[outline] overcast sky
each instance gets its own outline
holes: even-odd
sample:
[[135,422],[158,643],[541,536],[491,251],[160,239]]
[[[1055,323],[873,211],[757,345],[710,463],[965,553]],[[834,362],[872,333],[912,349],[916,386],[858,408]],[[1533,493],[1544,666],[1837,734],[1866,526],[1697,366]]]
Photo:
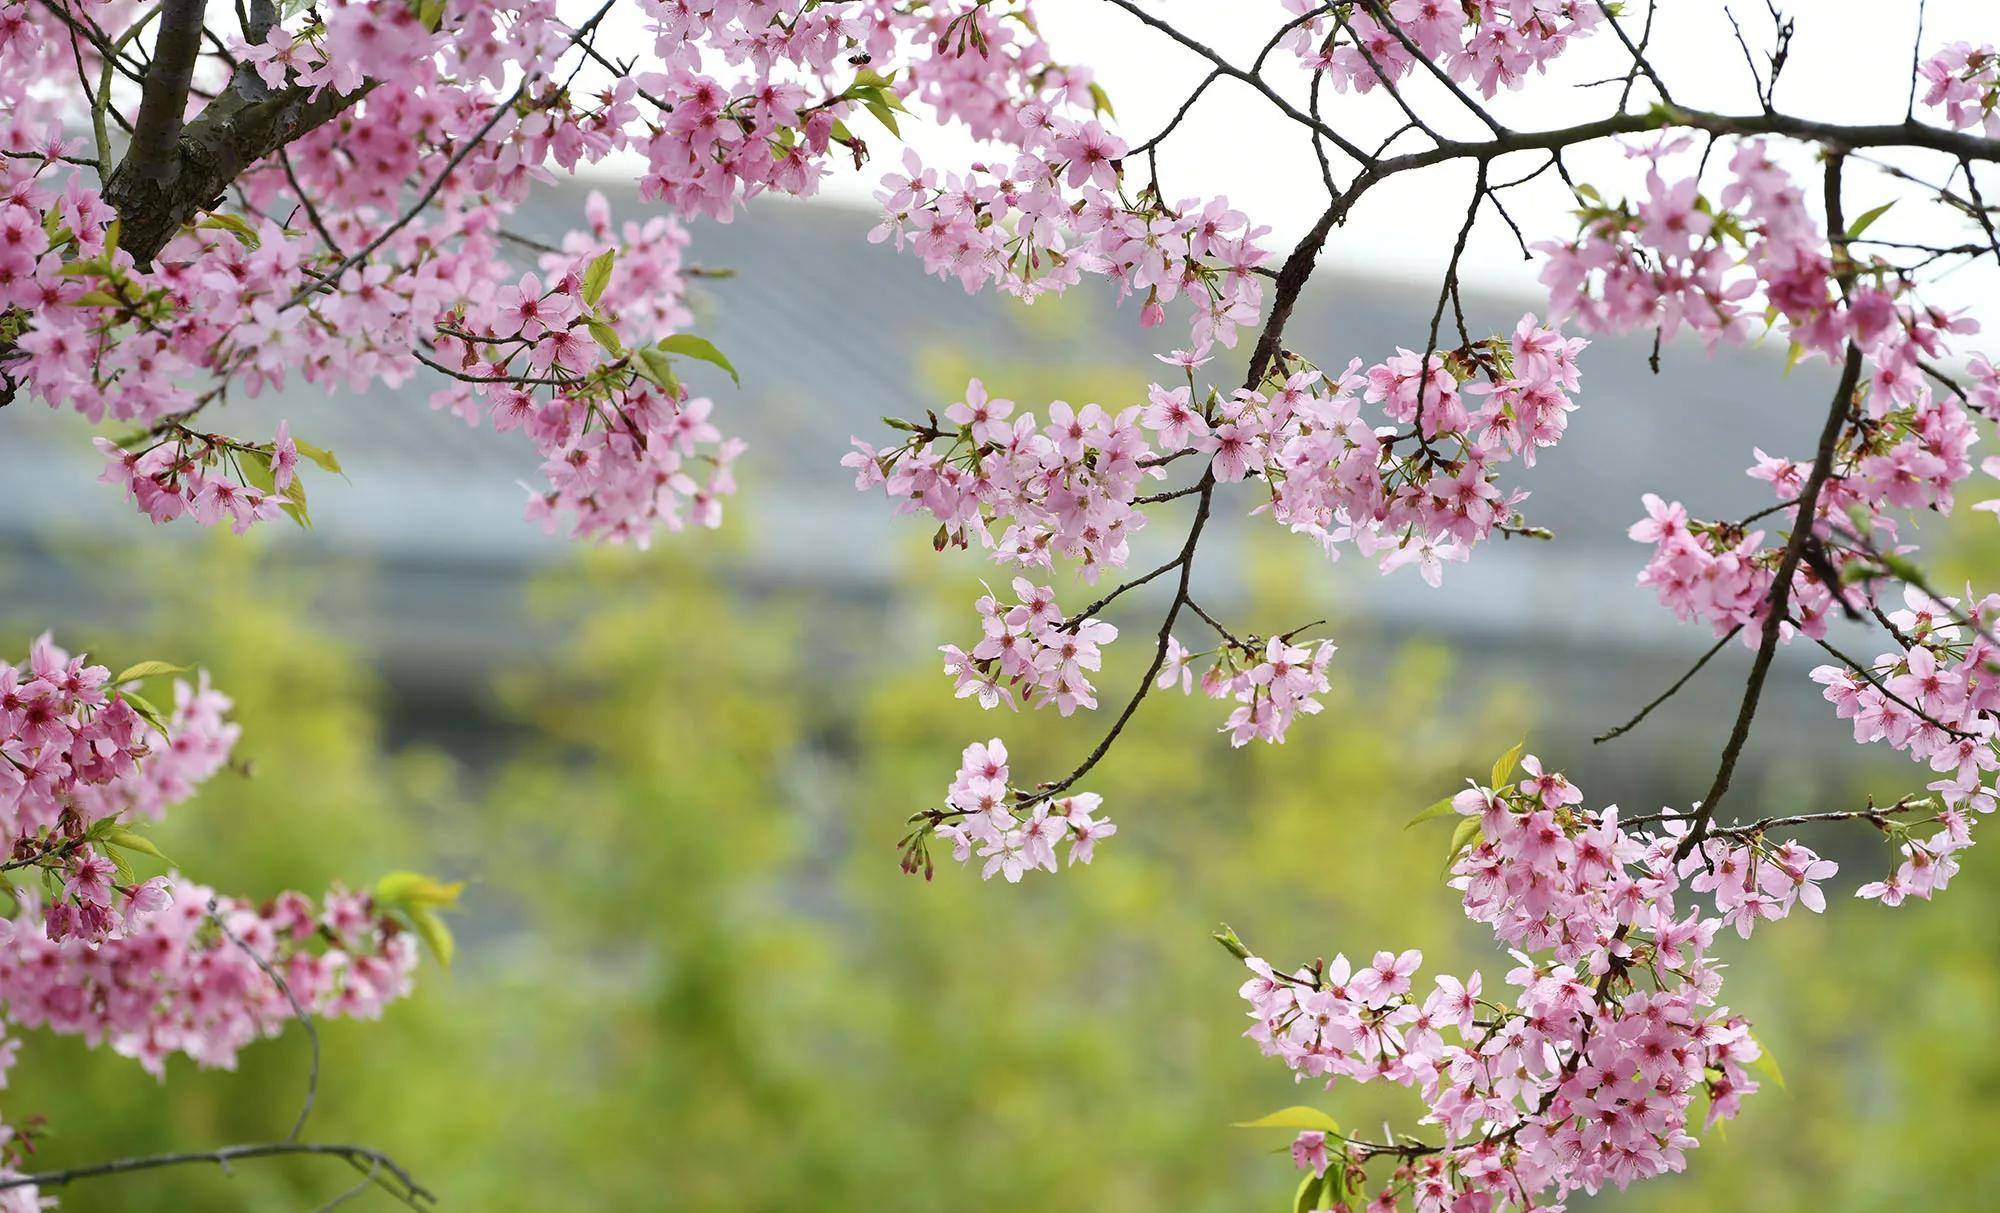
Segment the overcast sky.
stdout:
[[[1274,231],[1271,244],[1282,252],[1324,207],[1324,194],[1306,135],[1245,86],[1225,81],[1210,92],[1161,152],[1161,175],[1170,197],[1223,194]],[[1917,0],[1793,0],[1798,32],[1776,96],[1781,110],[1836,122],[1900,121],[1907,105]],[[1060,60],[1090,64],[1116,105],[1119,131],[1133,144],[1156,132],[1205,72],[1203,61],[1104,0],[1045,0],[1036,7],[1043,32]],[[1367,273],[1436,279],[1464,213],[1471,168],[1449,165],[1377,186],[1328,246],[1329,263]],[[1717,0],[1667,0],[1655,25],[1653,59],[1682,104],[1732,112],[1755,112],[1750,73]],[[1561,126],[1608,114],[1618,87],[1578,88],[1577,83],[1623,74],[1628,62],[1614,35],[1602,29],[1560,58],[1552,75],[1494,101],[1495,113],[1516,130]],[[1243,65],[1288,15],[1277,0],[1146,0],[1146,7]],[[1469,284],[1532,289],[1535,274],[1489,207],[1475,232],[1464,272]],[[1993,0],[1929,0],[1924,43],[1926,54],[1951,40],[2000,40],[2000,4]],[[1532,239],[1573,233],[1567,190],[1551,175],[1509,196],[1509,208]],[[1364,146],[1393,130],[1402,117],[1385,98],[1327,94],[1326,118]],[[1615,191],[1632,187],[1633,169],[1612,143],[1566,157],[1575,175]],[[1441,132],[1473,138],[1484,131],[1433,82],[1420,76],[1409,94]],[[876,160],[859,175],[843,171],[827,187],[829,197],[868,203],[876,179],[898,159],[885,139],[875,143]],[[940,165],[973,159],[975,147],[963,134],[905,125],[908,140]],[[1933,208],[1904,204],[1875,227],[1876,236],[1917,239],[1942,235]],[[1929,295],[1936,302],[1966,307],[1993,289],[1992,273],[1983,267],[1954,275]],[[1759,61],[1771,41],[1771,23],[1762,0],[1736,0],[1733,6]],[[1891,196],[1890,183],[1871,173],[1850,171],[1847,208],[1852,216]],[[1273,82],[1303,103],[1303,73],[1276,69]],[[1950,163],[1905,161],[1943,177]],[[1626,0],[1633,29],[1644,11],[1640,0]],[[1520,172],[1538,163],[1522,155]]]

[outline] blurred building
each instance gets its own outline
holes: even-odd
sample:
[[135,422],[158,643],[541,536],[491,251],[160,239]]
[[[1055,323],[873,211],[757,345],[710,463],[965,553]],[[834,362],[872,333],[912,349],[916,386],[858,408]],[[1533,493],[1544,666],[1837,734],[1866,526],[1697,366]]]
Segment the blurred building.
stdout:
[[[1809,449],[1832,377],[1813,367],[1784,375],[1782,353],[1668,344],[1661,375],[1648,370],[1651,340],[1600,340],[1584,355],[1584,385],[1567,439],[1530,469],[1510,464],[1502,483],[1531,489],[1529,520],[1556,532],[1554,543],[1495,542],[1431,589],[1410,569],[1383,578],[1353,555],[1330,569],[1307,543],[1233,513],[1229,493],[1197,568],[1226,602],[1228,573],[1250,540],[1296,548],[1296,566],[1339,623],[1343,671],[1366,677],[1372,653],[1408,636],[1436,637],[1463,651],[1467,686],[1510,680],[1548,693],[1530,708],[1546,745],[1576,756],[1571,769],[1591,774],[1585,737],[1623,719],[1669,683],[1712,642],[1705,629],[1680,625],[1633,582],[1645,550],[1625,537],[1644,490],[1682,499],[1704,517],[1740,516],[1769,504],[1768,487],[1743,475],[1754,447],[1798,454]],[[1028,409],[1044,405],[1008,382],[1144,381],[1172,330],[1140,331],[1133,308],[1115,312],[1062,300],[1031,307],[924,276],[920,261],[864,239],[874,216],[847,208],[763,201],[734,223],[696,228],[691,259],[734,275],[696,283],[697,328],[730,354],[744,375],[741,390],[697,367],[689,375],[717,398],[719,423],[750,441],[723,548],[728,575],[755,591],[795,589],[858,603],[889,600],[920,528],[855,491],[838,461],[851,435],[878,436],[883,414],[914,414],[956,399],[947,369],[971,366]],[[497,657],[542,643],[518,591],[535,573],[569,557],[569,545],[520,520],[536,460],[518,436],[494,436],[427,407],[430,381],[332,398],[305,387],[229,407],[217,427],[266,434],[277,418],[340,456],[348,479],[312,476],[313,531],[269,530],[288,553],[362,568],[368,588],[328,606],[334,623],[376,656],[405,724],[422,736],[444,702],[465,702]],[[191,527],[155,530],[94,477],[100,465],[77,419],[22,403],[0,414],[0,570],[9,620],[73,619],[80,593],[95,616],[115,620],[138,603],[65,554],[79,538],[191,543]],[[1331,367],[1425,344],[1434,286],[1355,279],[1325,265],[1286,331],[1287,345]],[[1785,654],[1750,759],[1808,763],[1854,751],[1802,675],[1816,655],[1801,646]],[[1674,706],[1673,746],[1637,744],[1617,758],[1651,765],[1713,760],[1734,710],[1748,651],[1722,655]],[[580,209],[580,197],[551,189],[523,226],[553,238]],[[1533,301],[1468,298],[1474,330],[1506,332]],[[1179,523],[1170,505],[1142,541],[1164,551]],[[607,189],[619,218],[647,213],[637,197]],[[1219,383],[1234,379],[1240,350],[1209,367]],[[1663,795],[1690,795],[1686,776],[1663,781]],[[717,543],[687,535],[663,543]]]

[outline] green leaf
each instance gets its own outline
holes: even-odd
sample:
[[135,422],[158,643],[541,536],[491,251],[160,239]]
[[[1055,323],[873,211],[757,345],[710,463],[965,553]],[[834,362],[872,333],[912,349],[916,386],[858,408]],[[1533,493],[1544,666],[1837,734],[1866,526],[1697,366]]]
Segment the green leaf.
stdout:
[[1099,84],[1093,81],[1088,85],[1094,112],[1101,112],[1111,117],[1116,118],[1115,110],[1107,93]]
[[164,734],[168,731],[166,718],[157,706],[138,693],[127,690],[120,690],[117,694],[127,702],[143,718]]
[[584,301],[593,307],[597,304],[610,282],[614,268],[617,250],[613,248],[605,251],[592,260],[584,273],[582,283]]
[[312,525],[306,499],[306,492],[303,479],[295,476],[283,493],[283,501],[280,508],[303,529],[311,529]]
[[879,94],[863,100],[864,107],[895,136],[900,138],[900,130],[894,114],[888,106],[878,98]]
[[648,346],[639,350],[639,374],[670,393],[678,389],[679,381],[672,368],[671,359],[656,347]]
[[1771,1050],[1761,1041],[1756,1041],[1760,1050],[1759,1055],[1752,1063],[1753,1067],[1770,1078],[1781,1090],[1786,1088],[1786,1083],[1782,1072]]
[[95,289],[84,293],[72,301],[71,305],[79,307],[113,307],[120,306],[122,301],[111,293],[102,289]]
[[1925,580],[1923,572],[1916,564],[1898,553],[1884,551],[1876,553],[1877,558],[1888,572],[1900,580],[1913,585],[1920,584]]
[[295,475],[282,493],[277,492],[270,462],[270,452],[256,449],[239,449],[237,454],[245,479],[252,487],[277,496],[281,510],[303,529],[310,529],[311,522],[306,502],[306,493],[303,478]]
[[270,465],[270,453],[253,449],[238,451],[239,462],[246,480],[251,486],[268,494],[275,491],[275,477]]
[[236,236],[250,249],[258,249],[261,245],[261,239],[255,229],[239,216],[220,212],[215,212],[206,216],[195,225],[198,229],[219,230],[227,231]]
[[1510,778],[1525,748],[1525,738],[1496,760],[1492,769],[1490,787],[1496,790],[1500,789]]
[[302,441],[294,440],[294,445],[299,454],[324,470],[337,475],[344,475],[344,471],[335,456],[330,450]]
[[608,323],[594,315],[585,318],[586,327],[595,341],[608,353],[616,356],[622,352],[622,346],[616,329]]
[[1434,803],[1410,819],[1405,828],[1411,828],[1423,822],[1445,816],[1455,812],[1453,805],[1453,798],[1448,796]]
[[692,334],[678,334],[661,339],[658,343],[659,348],[668,353],[692,358],[713,364],[727,372],[735,383],[740,387],[740,377],[730,361],[715,345],[706,339]]
[[1220,930],[1212,934],[1213,938],[1239,960],[1249,959],[1250,952],[1233,930],[1225,922]]
[[1461,853],[1476,843],[1480,835],[1481,821],[1479,816],[1467,816],[1462,818],[1455,830],[1450,842],[1444,865],[1445,871],[1449,872]]
[[1790,344],[1785,367],[1782,373],[1782,377],[1788,377],[1792,371],[1804,357],[1807,352],[1806,347],[1795,341]]
[[1343,1152],[1337,1153],[1330,1151],[1333,1155],[1323,1182],[1323,1199],[1329,1207],[1335,1207],[1345,1203],[1352,1207],[1363,1194],[1360,1184],[1350,1183]]
[[1297,1130],[1316,1130],[1338,1134],[1339,1124],[1330,1116],[1314,1108],[1302,1105],[1294,1105],[1248,1122],[1237,1122],[1234,1127],[1243,1128],[1277,1128]]
[[433,910],[419,907],[406,910],[411,925],[444,967],[450,968],[455,952],[455,942],[450,930],[441,917]]
[[444,882],[419,872],[397,871],[386,874],[379,879],[372,894],[378,905],[401,913],[443,965],[449,967],[455,951],[453,936],[438,911],[455,907],[463,887],[463,882]]
[[1851,241],[1857,239],[1877,220],[1893,206],[1896,200],[1892,200],[1865,212],[1854,220],[1847,230],[1846,238]]
[[117,675],[112,681],[117,684],[165,674],[188,673],[191,667],[171,664],[163,661],[151,660],[140,662],[128,667]]
[[373,895],[377,903],[400,908],[429,910],[456,907],[464,882],[443,882],[424,874],[407,871],[396,871],[386,874],[378,880]]
[[1293,1206],[1293,1213],[1304,1213],[1318,1207],[1320,1203],[1319,1199],[1324,1183],[1324,1177],[1309,1172],[1303,1177],[1294,1197]]
[[172,863],[151,840],[133,831],[122,828],[114,828],[109,830],[102,836],[102,840],[112,846],[145,854],[170,864]]

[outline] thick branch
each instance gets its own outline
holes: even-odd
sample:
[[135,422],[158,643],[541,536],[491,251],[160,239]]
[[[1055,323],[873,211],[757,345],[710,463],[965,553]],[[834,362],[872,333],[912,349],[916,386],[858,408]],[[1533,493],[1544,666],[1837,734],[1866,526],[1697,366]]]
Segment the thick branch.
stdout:
[[179,165],[174,148],[180,135],[202,37],[205,0],[161,0],[160,24],[154,47],[153,58],[145,73],[140,109],[135,121],[131,145],[121,171],[130,171],[155,182],[171,181]]
[[1905,147],[1936,151],[1978,162],[2000,162],[2000,140],[1911,121],[1889,124],[1846,125],[1799,118],[1780,113],[1733,115],[1662,105],[1643,112],[1621,113],[1586,123],[1540,131],[1514,132],[1489,140],[1469,141],[1447,140],[1434,147],[1370,162],[1349,192],[1351,202],[1369,186],[1394,175],[1461,159],[1489,159],[1519,151],[1558,151],[1601,139],[1680,127],[1726,136],[1778,135],[1841,150],[1881,147]]
[[159,178],[137,170],[130,154],[107,183],[104,196],[118,211],[122,226],[121,247],[146,267],[180,228],[210,206],[247,167],[340,115],[374,87],[370,83],[348,94],[291,87],[266,98],[253,100],[228,90],[178,133],[171,173]]

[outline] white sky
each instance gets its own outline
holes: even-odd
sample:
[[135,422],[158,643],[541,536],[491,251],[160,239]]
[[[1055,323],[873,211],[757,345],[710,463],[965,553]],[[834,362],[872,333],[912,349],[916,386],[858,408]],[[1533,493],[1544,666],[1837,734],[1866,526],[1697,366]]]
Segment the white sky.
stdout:
[[[1323,208],[1325,196],[1305,133],[1244,85],[1223,80],[1161,149],[1161,176],[1170,198],[1220,193],[1274,231],[1269,243],[1281,254]],[[1776,98],[1779,110],[1834,122],[1900,121],[1907,102],[1918,0],[1794,0],[1785,6],[1798,28]],[[1037,9],[1043,33],[1060,60],[1089,64],[1117,107],[1117,129],[1133,145],[1156,132],[1205,72],[1205,62],[1104,0],[1042,0]],[[1436,280],[1463,216],[1471,167],[1450,165],[1378,185],[1327,247],[1329,263],[1367,273]],[[1757,109],[1744,58],[1729,30],[1720,0],[1663,0],[1650,55],[1682,105],[1735,112]],[[1578,89],[1574,83],[1623,74],[1629,62],[1614,33],[1603,27],[1558,59],[1554,73],[1492,103],[1502,121],[1518,130],[1562,126],[1610,114],[1619,86]],[[1264,40],[1289,17],[1277,0],[1145,0],[1148,9],[1247,67]],[[1468,285],[1533,290],[1535,275],[1490,207],[1476,229],[1462,272]],[[1929,0],[1924,39],[1926,55],[1951,40],[2000,41],[2000,0]],[[1552,173],[1509,195],[1508,207],[1532,240],[1573,233],[1569,195]],[[1327,93],[1324,116],[1356,142],[1370,147],[1403,119],[1387,98]],[[1434,82],[1420,74],[1408,93],[1429,122],[1448,136],[1478,137],[1484,130]],[[1905,203],[1874,226],[1877,237],[1958,242],[1972,233],[1941,225],[1935,208]],[[1565,157],[1579,180],[1594,181],[1610,195],[1635,186],[1633,171],[1612,142]],[[894,144],[883,130],[870,137],[876,158],[860,175],[841,171],[824,189],[830,198],[869,203],[876,179],[900,160]],[[940,166],[976,158],[975,145],[962,134],[904,123],[906,139]],[[1991,270],[1981,267],[1952,276],[1926,294],[1933,302],[1968,307],[1992,291]],[[1892,183],[1872,173],[1849,171],[1847,209],[1852,216],[1894,195]],[[1734,0],[1733,6],[1759,63],[1772,38],[1763,0]],[[1303,107],[1303,72],[1282,70],[1283,51],[1273,54],[1273,82]],[[1934,157],[1903,161],[1941,181],[1951,164]],[[1519,175],[1538,163],[1526,154],[1495,168],[1495,177]],[[1644,0],[1627,0],[1626,26],[1636,39]],[[1421,147],[1421,135],[1410,135],[1397,150]]]

